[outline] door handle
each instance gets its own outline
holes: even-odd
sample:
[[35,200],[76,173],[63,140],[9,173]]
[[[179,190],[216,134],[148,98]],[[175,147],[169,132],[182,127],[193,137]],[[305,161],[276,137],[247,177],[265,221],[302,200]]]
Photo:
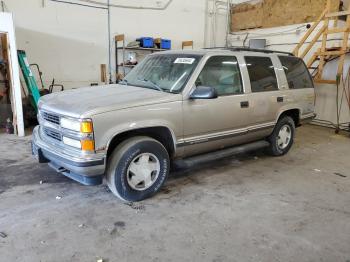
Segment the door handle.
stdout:
[[241,109],[242,108],[248,108],[249,106],[249,102],[247,101],[244,101],[240,102]]
[[282,97],[277,97],[277,102],[278,102],[280,103],[284,101],[284,98]]

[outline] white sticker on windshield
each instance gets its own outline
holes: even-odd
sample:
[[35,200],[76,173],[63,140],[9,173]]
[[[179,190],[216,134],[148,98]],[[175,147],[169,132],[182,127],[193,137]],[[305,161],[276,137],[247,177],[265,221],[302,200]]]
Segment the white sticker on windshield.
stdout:
[[175,65],[176,63],[183,64],[193,64],[193,63],[195,60],[195,58],[178,58],[174,61]]

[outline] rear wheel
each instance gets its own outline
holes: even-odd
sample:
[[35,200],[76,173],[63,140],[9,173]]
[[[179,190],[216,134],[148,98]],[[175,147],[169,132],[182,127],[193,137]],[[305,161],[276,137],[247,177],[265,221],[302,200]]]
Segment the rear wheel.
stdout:
[[295,130],[295,126],[294,122],[292,118],[288,116],[285,116],[280,119],[277,123],[273,132],[268,138],[269,142],[270,142],[269,153],[274,156],[280,156],[285,154],[289,151],[293,144],[294,140]]
[[121,143],[113,152],[108,162],[106,181],[108,186],[116,196],[125,201],[140,201],[150,197],[159,191],[159,190],[164,183],[168,175],[170,166],[169,161],[169,156],[164,146],[158,141],[148,137],[144,137],[140,136],[131,138]]

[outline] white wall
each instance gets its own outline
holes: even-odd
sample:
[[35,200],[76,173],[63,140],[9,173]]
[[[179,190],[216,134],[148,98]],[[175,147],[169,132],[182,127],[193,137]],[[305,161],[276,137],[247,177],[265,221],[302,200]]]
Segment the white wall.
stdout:
[[[42,70],[46,86],[55,78],[57,82],[62,83],[68,88],[84,86],[100,80],[100,63],[108,64],[107,14],[105,10],[99,10],[78,6],[56,3],[47,0],[44,8],[41,0],[4,0],[8,10],[14,14],[18,48],[26,50],[30,62],[39,64]],[[141,10],[117,8],[111,8],[111,33],[112,37],[117,34],[126,34],[127,42],[142,36],[148,36],[168,38],[173,41],[173,48],[180,48],[182,40],[194,40],[195,48],[203,47],[204,32],[205,0],[174,0],[165,11],[153,10]],[[144,0],[138,0],[135,6],[145,5],[152,6],[152,2]],[[159,6],[168,0],[159,0]],[[121,1],[111,0],[111,3],[120,3]]]
[[[105,10],[98,10],[79,6],[56,3],[49,0],[39,0],[4,0],[7,9],[14,14],[18,48],[26,50],[30,62],[39,64],[43,72],[44,81],[46,86],[55,78],[57,83],[63,83],[66,88],[80,87],[100,80],[100,64],[108,62],[107,14]],[[180,49],[182,41],[193,40],[195,48],[218,46],[224,46],[225,42],[227,19],[226,4],[217,5],[220,9],[215,14],[214,0],[173,0],[166,10],[141,10],[118,8],[111,8],[111,33],[112,37],[117,34],[125,34],[128,42],[142,36],[148,36],[168,38],[172,40],[173,49]],[[162,6],[169,0],[139,0],[135,1],[121,0],[110,0],[112,4],[126,4],[138,6]],[[114,43],[112,39],[112,65],[114,70]],[[105,3],[107,0],[96,0]],[[80,0],[67,0],[76,2]],[[213,23],[216,19],[215,29]],[[235,0],[231,2],[240,2]]]

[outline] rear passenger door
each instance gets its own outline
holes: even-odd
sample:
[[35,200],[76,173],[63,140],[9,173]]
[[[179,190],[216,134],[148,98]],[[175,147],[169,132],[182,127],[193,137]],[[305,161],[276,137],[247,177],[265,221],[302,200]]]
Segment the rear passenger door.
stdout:
[[249,96],[250,105],[252,110],[251,113],[251,122],[249,128],[253,130],[256,129],[261,130],[266,129],[268,134],[274,126],[278,112],[288,98],[284,95],[286,86],[285,80],[283,81],[280,68],[278,58],[275,56],[253,56],[247,55],[244,57],[251,85],[251,93]]

